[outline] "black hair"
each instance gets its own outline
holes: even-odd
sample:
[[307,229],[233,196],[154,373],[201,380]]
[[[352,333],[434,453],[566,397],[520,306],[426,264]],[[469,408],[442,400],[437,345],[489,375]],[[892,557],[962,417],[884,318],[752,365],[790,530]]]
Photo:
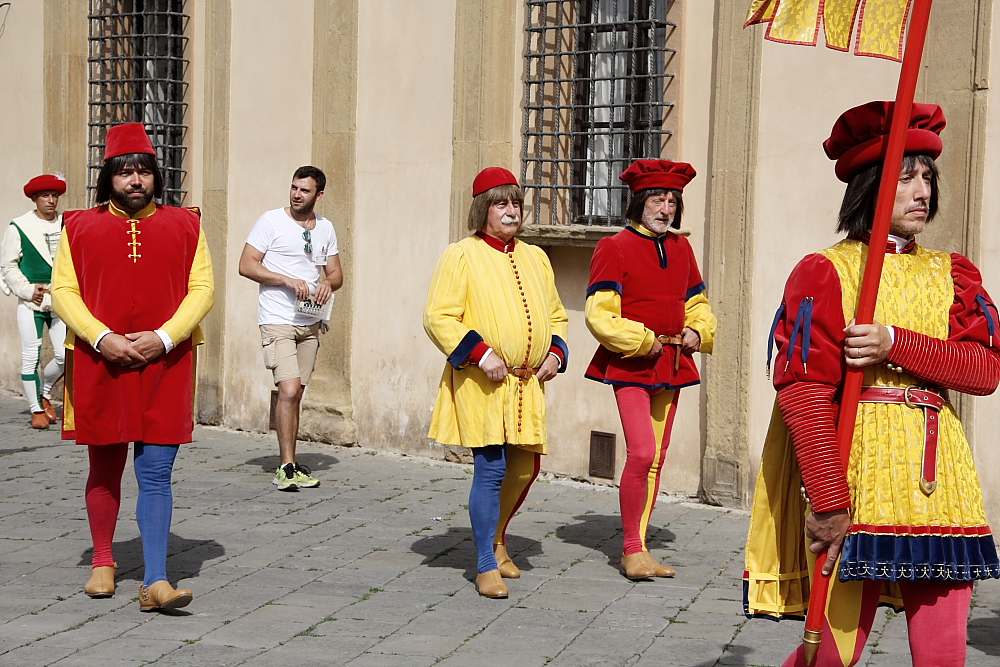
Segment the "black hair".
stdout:
[[651,197],[664,195],[670,193],[674,195],[676,205],[674,217],[671,224],[672,228],[680,228],[684,208],[682,192],[678,189],[658,188],[649,188],[633,194],[625,215],[626,221],[630,221],[641,222],[646,201]]
[[325,191],[326,181],[326,177],[322,170],[313,166],[304,166],[297,169],[293,175],[293,180],[298,179],[311,178],[315,181],[317,193]]
[[[854,174],[849,182],[844,195],[838,218],[837,232],[846,232],[848,236],[855,237],[870,233],[873,224],[882,172],[882,163],[878,162]],[[938,212],[939,194],[939,170],[933,158],[925,154],[905,155],[900,173],[907,173],[915,170],[918,162],[929,169],[931,174],[931,195],[928,205],[927,223],[931,221]]]
[[163,194],[163,177],[156,161],[156,156],[148,153],[133,153],[112,157],[105,161],[98,176],[95,195],[95,204],[105,204],[111,200],[112,190],[112,176],[128,168],[142,168],[151,170],[154,175],[154,199],[161,199]]

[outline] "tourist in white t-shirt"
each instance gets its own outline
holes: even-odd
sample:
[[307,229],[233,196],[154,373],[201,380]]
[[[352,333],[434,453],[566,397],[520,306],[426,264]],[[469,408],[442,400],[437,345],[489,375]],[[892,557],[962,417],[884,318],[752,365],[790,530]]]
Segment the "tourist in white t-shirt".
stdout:
[[335,232],[330,221],[314,212],[314,206],[323,196],[327,177],[316,167],[306,166],[297,169],[292,178],[289,206],[266,212],[258,219],[250,233],[239,263],[239,274],[260,284],[258,321],[261,333],[265,367],[272,371],[278,395],[275,417],[281,461],[273,482],[280,490],[291,491],[319,486],[319,480],[313,477],[308,469],[298,464],[295,457],[301,398],[315,366],[321,326],[328,315],[327,305],[344,282]]

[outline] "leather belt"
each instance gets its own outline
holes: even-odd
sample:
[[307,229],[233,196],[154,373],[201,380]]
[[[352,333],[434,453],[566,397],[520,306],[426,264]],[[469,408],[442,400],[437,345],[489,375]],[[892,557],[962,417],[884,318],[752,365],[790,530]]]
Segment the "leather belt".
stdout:
[[520,379],[524,380],[534,376],[540,369],[539,368],[523,367],[508,367],[508,374],[519,378]]
[[679,369],[681,354],[681,350],[683,343],[683,337],[680,333],[675,335],[657,335],[657,341],[664,345],[671,345],[675,346],[675,357],[674,370],[676,373]]
[[902,404],[914,409],[921,408],[924,413],[925,429],[920,483],[922,491],[929,496],[936,490],[936,455],[940,427],[938,414],[948,400],[946,395],[913,386],[903,387],[863,387],[860,397],[860,402],[875,403]]

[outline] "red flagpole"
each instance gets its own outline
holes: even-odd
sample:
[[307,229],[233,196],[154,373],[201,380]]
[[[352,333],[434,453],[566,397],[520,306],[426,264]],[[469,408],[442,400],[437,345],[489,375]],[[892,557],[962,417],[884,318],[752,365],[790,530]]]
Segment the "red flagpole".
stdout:
[[[873,323],[888,235],[894,207],[897,184],[904,154],[905,141],[919,73],[932,4],[932,0],[914,0],[890,130],[877,203],[856,317],[856,324],[868,324]],[[832,577],[824,577],[821,570],[827,556],[825,549],[817,558],[803,640],[807,665],[813,665],[820,645],[825,619],[825,611]],[[841,400],[838,427],[838,446],[844,471],[848,470],[861,389],[864,376],[863,369],[849,368],[846,375]]]

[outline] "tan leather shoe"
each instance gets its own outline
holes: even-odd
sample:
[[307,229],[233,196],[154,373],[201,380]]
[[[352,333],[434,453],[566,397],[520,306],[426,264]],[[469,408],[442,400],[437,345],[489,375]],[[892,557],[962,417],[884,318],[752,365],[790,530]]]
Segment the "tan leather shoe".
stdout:
[[638,552],[633,554],[623,555],[621,565],[624,573],[627,578],[634,580],[643,579],[647,579],[655,576],[653,567],[647,562],[643,556],[644,552]]
[[496,544],[494,550],[499,572],[502,578],[507,578],[516,579],[520,577],[520,571],[513,562],[508,554],[504,544]]
[[674,577],[676,573],[674,569],[659,562],[648,552],[645,551],[640,553],[643,557],[643,561],[653,570],[653,576],[658,577]]
[[492,570],[485,573],[477,574],[476,583],[477,590],[481,596],[489,598],[507,598],[509,592],[502,580],[501,575],[499,570]]
[[31,428],[40,430],[48,429],[50,424],[49,420],[45,412],[31,412]]
[[41,405],[50,423],[55,423],[57,420],[57,414],[54,407],[49,399],[43,396],[41,398]]
[[115,578],[116,570],[116,566],[100,566],[92,568],[91,576],[84,588],[85,593],[92,598],[104,598],[113,596],[116,589]]
[[140,585],[140,610],[144,612],[180,608],[189,604],[193,598],[192,591],[185,589],[174,589],[165,579],[156,582],[148,587]]

